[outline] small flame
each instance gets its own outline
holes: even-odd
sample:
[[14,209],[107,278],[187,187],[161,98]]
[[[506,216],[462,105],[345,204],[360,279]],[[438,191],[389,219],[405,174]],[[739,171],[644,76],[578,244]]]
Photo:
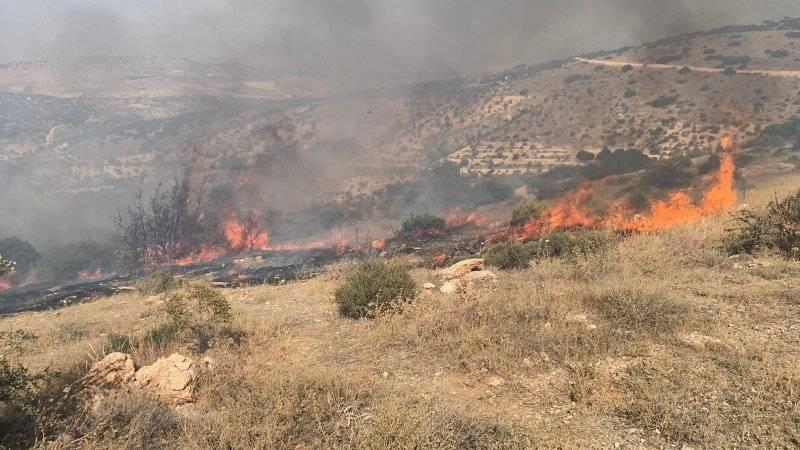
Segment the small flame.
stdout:
[[442,253],[433,257],[433,260],[436,266],[443,266],[446,262],[450,256],[446,253]]
[[385,247],[385,241],[377,239],[373,240],[371,244],[371,248],[374,250],[383,250]]
[[0,279],[0,291],[11,289],[13,286],[11,280],[5,279]]
[[87,281],[100,279],[104,276],[103,273],[102,268],[98,267],[93,271],[87,270],[79,272],[78,277],[79,281]]

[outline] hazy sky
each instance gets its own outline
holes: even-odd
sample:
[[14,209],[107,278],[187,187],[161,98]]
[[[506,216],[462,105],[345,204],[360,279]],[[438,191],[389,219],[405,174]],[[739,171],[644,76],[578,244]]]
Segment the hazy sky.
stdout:
[[355,73],[379,77],[396,70],[413,71],[432,64],[464,71],[486,70],[521,62],[535,62],[592,50],[612,48],[678,33],[734,23],[755,23],[765,19],[800,15],[800,0],[337,0],[0,0],[0,62],[100,54],[128,55],[133,54],[183,56],[202,61],[277,65],[302,70]]

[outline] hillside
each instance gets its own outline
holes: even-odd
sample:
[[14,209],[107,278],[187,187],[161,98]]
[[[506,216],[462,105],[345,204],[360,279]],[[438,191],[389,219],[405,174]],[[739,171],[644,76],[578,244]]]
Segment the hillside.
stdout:
[[767,126],[797,117],[800,59],[797,19],[748,27],[732,27],[677,37],[636,47],[533,66],[519,66],[506,71],[344,95],[328,93],[313,82],[258,69],[205,65],[183,60],[155,58],[92,59],[3,65],[0,69],[0,109],[4,124],[0,134],[0,176],[12,216],[29,218],[28,205],[76,204],[84,220],[70,223],[70,229],[102,229],[104,219],[129,197],[143,176],[152,185],[186,166],[218,168],[217,181],[233,183],[246,167],[267,165],[273,168],[268,177],[278,184],[296,181],[300,173],[313,182],[305,194],[281,201],[283,193],[251,207],[292,213],[319,202],[344,201],[370,195],[391,184],[409,182],[441,158],[455,163],[465,175],[491,175],[518,188],[527,178],[554,168],[578,165],[575,156],[581,149],[596,154],[603,148],[635,148],[655,158],[710,155],[723,132],[734,130],[746,143]]
[[[356,320],[340,317],[331,299],[347,268],[337,264],[319,278],[277,286],[223,290],[232,308],[232,328],[203,346],[168,333],[165,295],[128,294],[48,312],[26,313],[0,319],[2,354],[37,371],[58,373],[45,392],[60,392],[111,351],[130,352],[138,369],[176,351],[196,360],[197,388],[191,403],[175,408],[124,389],[101,390],[89,403],[63,403],[68,410],[47,425],[46,440],[58,447],[100,448],[109,446],[201,448],[372,448],[712,448],[795,447],[800,441],[800,381],[797,376],[800,263],[769,253],[731,258],[720,249],[729,237],[730,217],[723,214],[660,234],[632,236],[618,241],[606,252],[563,259],[537,259],[528,269],[497,272],[497,283],[471,284],[452,295],[426,289],[414,303],[375,320]],[[754,209],[800,188],[797,175],[761,181],[747,199]],[[441,283],[441,274],[407,260],[417,283]]]

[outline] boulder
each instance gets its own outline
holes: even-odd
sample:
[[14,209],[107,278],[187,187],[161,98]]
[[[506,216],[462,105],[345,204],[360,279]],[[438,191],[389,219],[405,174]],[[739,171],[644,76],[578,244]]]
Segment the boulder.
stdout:
[[133,360],[130,355],[118,352],[114,352],[109,354],[92,366],[87,374],[82,380],[81,384],[90,387],[115,387],[128,384],[134,379],[135,369]]
[[446,282],[440,286],[439,291],[445,294],[453,294],[457,292],[461,288],[462,284],[457,280],[452,280]]
[[458,262],[447,268],[440,270],[439,273],[445,280],[450,280],[462,277],[468,273],[473,271],[482,270],[484,265],[484,259],[478,258],[473,259],[469,259]]
[[435,287],[437,286],[433,283],[428,282],[423,285],[423,289],[430,290],[437,288]]
[[699,351],[705,350],[709,347],[724,345],[721,340],[710,336],[704,335],[698,332],[693,332],[680,338],[681,342],[687,346]]
[[192,401],[194,393],[196,375],[194,368],[194,362],[189,358],[176,353],[166,358],[161,358],[152,365],[140,368],[135,374],[134,386],[150,392],[163,401],[177,405],[188,403]]
[[493,272],[485,270],[478,270],[466,273],[461,279],[465,282],[482,282],[493,281],[497,280],[497,276]]

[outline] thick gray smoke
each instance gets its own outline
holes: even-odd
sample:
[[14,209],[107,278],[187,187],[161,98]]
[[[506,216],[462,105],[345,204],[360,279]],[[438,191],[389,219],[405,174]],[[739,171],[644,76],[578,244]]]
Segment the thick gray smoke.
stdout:
[[346,87],[492,69],[523,62],[528,63],[590,51],[639,43],[677,33],[736,23],[752,23],[800,13],[800,3],[795,0],[498,0],[405,0],[173,0],[168,2],[153,0],[1,0],[0,5],[0,61],[40,59],[69,56],[142,54],[189,57],[198,61],[268,65],[304,73]]

